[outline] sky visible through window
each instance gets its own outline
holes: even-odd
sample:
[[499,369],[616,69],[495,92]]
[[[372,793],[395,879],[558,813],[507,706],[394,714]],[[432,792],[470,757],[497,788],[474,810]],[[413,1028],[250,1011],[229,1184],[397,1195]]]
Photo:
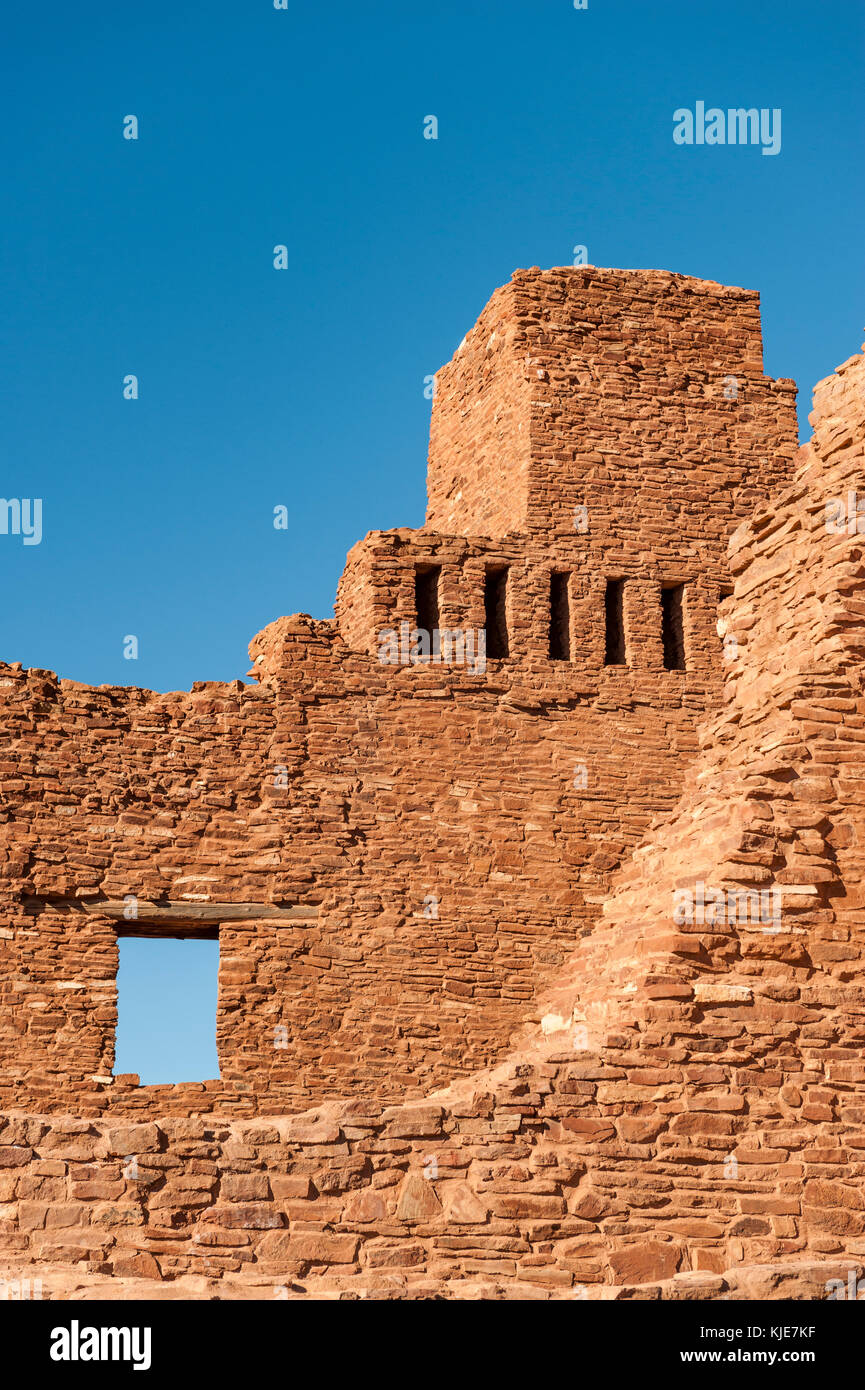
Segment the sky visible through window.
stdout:
[[215,1036],[219,942],[211,940],[124,937],[119,940],[118,1003],[115,1074],[138,1072],[142,1085],[211,1080],[219,1078]]

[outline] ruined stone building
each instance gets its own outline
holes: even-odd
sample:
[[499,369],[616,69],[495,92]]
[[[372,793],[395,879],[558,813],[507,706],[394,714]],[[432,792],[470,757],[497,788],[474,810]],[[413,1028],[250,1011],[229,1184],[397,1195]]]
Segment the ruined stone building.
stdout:
[[[350,551],[331,621],[282,617],[251,642],[253,683],[202,683],[181,694],[82,685],[42,671],[0,666],[3,737],[0,968],[0,1278],[41,1272],[49,1291],[201,1297],[340,1295],[530,1297],[821,1295],[827,1279],[865,1259],[865,1201],[859,1193],[865,1137],[861,799],[863,600],[855,489],[861,475],[865,370],[857,357],[816,388],[812,442],[798,450],[794,383],[764,376],[757,294],[668,273],[580,268],[520,271],[494,297],[435,382],[425,526],[370,534]],[[220,954],[217,1038],[221,1077],[172,1088],[113,1075],[118,935],[217,936]]]

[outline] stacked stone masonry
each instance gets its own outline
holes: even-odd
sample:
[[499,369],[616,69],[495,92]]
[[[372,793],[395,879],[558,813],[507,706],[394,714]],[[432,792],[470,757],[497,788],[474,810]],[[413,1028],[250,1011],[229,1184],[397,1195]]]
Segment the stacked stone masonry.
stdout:
[[[423,530],[376,533],[350,552],[333,623],[281,618],[252,642],[254,685],[205,685],[185,695],[77,685],[48,673],[4,667],[3,910],[0,951],[0,1277],[41,1277],[54,1296],[67,1295],[252,1296],[661,1297],[824,1296],[825,1281],[865,1256],[862,928],[862,548],[854,525],[827,525],[827,502],[847,498],[861,477],[865,370],[857,357],[816,389],[812,441],[796,455],[793,384],[763,378],[756,295],[674,275],[587,269],[517,272],[439,375],[433,413],[428,520]],[[131,894],[140,934],[219,933],[218,1081],[152,1088],[112,1076],[118,932]],[[475,671],[455,662],[382,662],[382,635],[416,625],[417,575],[436,569],[442,628],[482,629],[487,572],[507,569],[508,654]],[[569,659],[550,658],[550,574],[569,574]],[[683,670],[665,667],[663,587],[682,584]],[[605,665],[605,587],[622,579],[625,664]]]

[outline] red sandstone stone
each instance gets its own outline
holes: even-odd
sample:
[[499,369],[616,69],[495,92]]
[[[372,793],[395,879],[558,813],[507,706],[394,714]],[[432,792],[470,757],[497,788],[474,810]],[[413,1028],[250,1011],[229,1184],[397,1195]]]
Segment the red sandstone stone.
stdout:
[[[756,295],[682,277],[591,269],[517,272],[440,375],[432,425],[427,526],[370,535],[349,554],[333,622],[281,618],[252,642],[256,686],[200,684],[187,694],[89,688],[10,665],[0,669],[4,754],[4,923],[0,936],[0,1101],[1,1202],[0,1269],[59,1270],[60,1288],[96,1288],[111,1267],[115,1288],[205,1274],[221,1291],[304,1276],[306,1290],[406,1296],[411,1278],[455,1296],[572,1296],[573,1282],[665,1297],[823,1297],[829,1272],[856,1260],[865,1232],[857,1166],[865,1121],[859,992],[865,835],[858,824],[864,730],[861,547],[855,529],[826,527],[826,504],[861,486],[865,361],[855,356],[816,388],[812,441],[795,457],[794,388],[762,376]],[[189,928],[216,922],[220,939],[219,1083],[142,1089],[133,1075],[112,1080],[118,904],[132,892],[154,932],[187,911]],[[510,654],[474,673],[461,666],[383,666],[375,655],[379,629],[414,623],[417,568],[440,566],[440,614],[450,628],[484,626],[484,570],[505,565]],[[701,883],[737,895],[746,910],[721,921],[674,919],[675,894]],[[685,581],[685,671],[664,668],[661,590]],[[604,664],[604,584],[623,575],[627,665]],[[551,573],[569,573],[571,660],[550,657]],[[779,888],[780,930],[748,915],[748,892]],[[715,627],[719,606],[738,655],[725,664]],[[717,389],[731,373],[743,387],[736,402]]]
[[433,1219],[441,1214],[441,1206],[432,1183],[424,1178],[414,1174],[408,1174],[400,1187],[396,1211],[397,1218],[401,1221],[415,1223]]

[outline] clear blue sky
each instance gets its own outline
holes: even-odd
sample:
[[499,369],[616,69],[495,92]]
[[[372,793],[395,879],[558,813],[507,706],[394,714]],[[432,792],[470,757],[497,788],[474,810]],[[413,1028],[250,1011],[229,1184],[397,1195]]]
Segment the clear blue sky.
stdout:
[[[278,12],[269,0],[151,0],[139,5],[45,3],[6,9],[0,129],[4,207],[0,278],[2,496],[43,498],[43,543],[0,535],[0,656],[81,680],[175,689],[246,673],[248,639],[276,616],[297,611],[328,617],[347,548],[369,529],[422,523],[429,407],[422,379],[447,360],[491,293],[517,266],[569,264],[579,243],[597,265],[668,268],[762,291],[767,371],[797,379],[803,392],[861,345],[864,302],[862,100],[863,0],[787,0],[781,9],[744,0],[719,6],[644,0],[591,0],[585,12],[562,0],[300,4]],[[783,109],[783,147],[777,158],[750,147],[676,147],[671,112],[696,101]],[[288,244],[291,269],[272,269],[274,244]],[[125,374],[140,376],[140,399],[122,400]],[[125,114],[140,119],[138,142],[121,138]],[[139,660],[122,658],[124,635],[139,636]],[[272,528],[274,505],[289,507],[289,530]],[[422,138],[425,114],[440,120],[438,141]]]
[[[766,371],[798,379],[803,425],[813,383],[860,347],[865,296],[862,98],[863,0],[788,0],[780,7],[735,0],[722,6],[663,0],[594,0],[581,12],[568,0],[410,0],[273,7],[272,0],[154,0],[138,5],[46,3],[6,8],[0,134],[4,201],[0,275],[0,436],[3,496],[43,499],[42,544],[0,534],[0,657],[82,680],[175,689],[245,674],[249,637],[280,614],[302,611],[327,618],[348,547],[369,529],[422,524],[429,407],[422,380],[448,359],[494,289],[518,266],[568,264],[581,243],[597,265],[668,268],[762,291]],[[752,147],[679,147],[672,142],[674,109],[705,104],[782,109],[782,151],[773,158]],[[122,118],[133,113],[141,123],[137,142],[122,139]],[[289,246],[290,269],[273,270],[275,244]],[[122,399],[126,374],[139,376],[139,400]],[[123,660],[125,635],[138,636],[139,660]],[[273,529],[273,507],[288,506],[289,529]],[[438,117],[439,140],[423,139],[423,117]]]
[[115,1074],[138,1073],[143,1085],[218,1079],[219,1072],[215,1038],[219,945],[213,940],[177,940],[153,938],[123,938],[119,941],[118,998],[118,1024],[116,1032]]

